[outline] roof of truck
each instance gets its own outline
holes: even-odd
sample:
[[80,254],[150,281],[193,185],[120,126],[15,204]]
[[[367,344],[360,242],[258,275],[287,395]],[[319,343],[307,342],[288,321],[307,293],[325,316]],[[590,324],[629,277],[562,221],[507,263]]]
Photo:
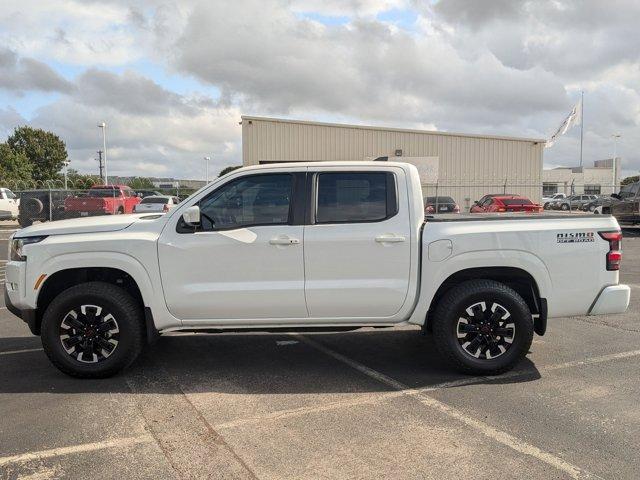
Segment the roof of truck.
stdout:
[[[404,168],[415,165],[408,162],[396,161],[368,161],[349,160],[347,161],[301,161],[291,162],[273,163],[258,165],[247,166],[240,168],[243,170],[265,169],[272,168],[299,168],[310,167],[314,168],[321,167],[364,167],[369,166],[373,167],[388,166],[394,166]],[[236,172],[241,169],[232,171]]]

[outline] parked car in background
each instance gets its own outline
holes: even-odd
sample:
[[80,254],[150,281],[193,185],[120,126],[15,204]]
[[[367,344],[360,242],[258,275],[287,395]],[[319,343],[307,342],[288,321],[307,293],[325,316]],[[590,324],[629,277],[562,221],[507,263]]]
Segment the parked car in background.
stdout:
[[640,197],[639,193],[640,187],[640,182],[636,182],[631,184],[625,185],[621,188],[619,193],[612,196],[618,201],[611,204],[603,206],[603,213],[609,213],[615,216],[620,223],[629,224],[635,224],[640,223]]
[[152,190],[143,189],[141,190],[135,190],[136,196],[140,197],[141,198],[145,198],[149,196],[160,196],[164,195],[160,192]]
[[572,195],[564,199],[558,200],[551,203],[550,208],[556,210],[561,210],[565,211],[574,210],[579,210],[586,204],[597,199],[598,197],[597,195],[577,194],[576,195]]
[[65,200],[74,195],[74,191],[62,189],[55,189],[51,190],[36,190],[22,191],[18,211],[18,221],[20,226],[24,228],[30,226],[36,221],[43,222],[53,220],[58,220],[66,218],[65,205]]
[[424,197],[425,210],[425,214],[446,213],[459,213],[460,211],[459,207],[453,198],[448,196],[439,196],[437,197]]
[[143,198],[141,202],[134,206],[133,213],[163,213],[167,212],[181,202],[177,197],[164,195],[158,195],[156,196],[148,196]]
[[490,194],[483,197],[474,203],[470,210],[470,213],[508,212],[540,212],[543,208],[538,204],[536,204],[526,197],[515,194]]
[[542,199],[542,205],[545,210],[549,208],[551,203],[566,198],[566,194],[564,193],[557,193],[550,196],[546,196],[548,197],[543,196]]
[[0,220],[14,220],[18,217],[19,209],[19,204],[20,200],[12,191],[6,188],[0,188]]
[[135,195],[134,191],[129,187],[125,185],[107,185],[105,186],[94,186],[88,191],[86,195],[67,198],[65,202],[65,210],[68,216],[72,217],[76,217],[100,215],[132,213],[134,206],[140,203],[141,199]]
[[612,203],[620,201],[614,197],[608,196],[600,196],[597,198],[589,202],[584,204],[580,209],[586,212],[594,212],[597,207],[605,205],[610,206]]

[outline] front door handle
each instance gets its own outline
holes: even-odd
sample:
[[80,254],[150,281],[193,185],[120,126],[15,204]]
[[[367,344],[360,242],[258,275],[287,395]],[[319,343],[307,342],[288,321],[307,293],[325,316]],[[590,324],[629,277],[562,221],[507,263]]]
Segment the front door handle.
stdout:
[[384,234],[386,235],[382,235],[375,237],[375,241],[379,243],[398,243],[406,241],[406,237],[393,234]]
[[299,244],[300,240],[299,239],[290,237],[285,235],[286,236],[281,236],[270,239],[269,242],[272,245],[292,245]]

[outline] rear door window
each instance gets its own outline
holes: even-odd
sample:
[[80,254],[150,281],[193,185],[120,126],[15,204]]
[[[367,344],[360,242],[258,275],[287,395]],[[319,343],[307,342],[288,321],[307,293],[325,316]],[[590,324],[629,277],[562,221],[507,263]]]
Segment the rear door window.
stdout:
[[395,178],[392,173],[384,172],[338,172],[334,173],[321,173],[317,175],[315,223],[354,223],[382,221],[393,216],[397,213],[397,204]]

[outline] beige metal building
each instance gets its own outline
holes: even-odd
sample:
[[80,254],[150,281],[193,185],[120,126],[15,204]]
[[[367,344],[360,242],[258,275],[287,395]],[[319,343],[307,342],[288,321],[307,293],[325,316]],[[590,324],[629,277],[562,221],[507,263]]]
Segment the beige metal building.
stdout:
[[448,195],[453,197],[462,209],[468,208],[473,201],[488,193],[517,193],[529,196],[532,200],[539,200],[542,192],[542,161],[544,140],[454,133],[314,122],[242,116],[242,142],[243,162],[244,166],[280,162],[312,161],[369,160],[385,156],[391,161],[406,161],[419,167],[426,195]]

